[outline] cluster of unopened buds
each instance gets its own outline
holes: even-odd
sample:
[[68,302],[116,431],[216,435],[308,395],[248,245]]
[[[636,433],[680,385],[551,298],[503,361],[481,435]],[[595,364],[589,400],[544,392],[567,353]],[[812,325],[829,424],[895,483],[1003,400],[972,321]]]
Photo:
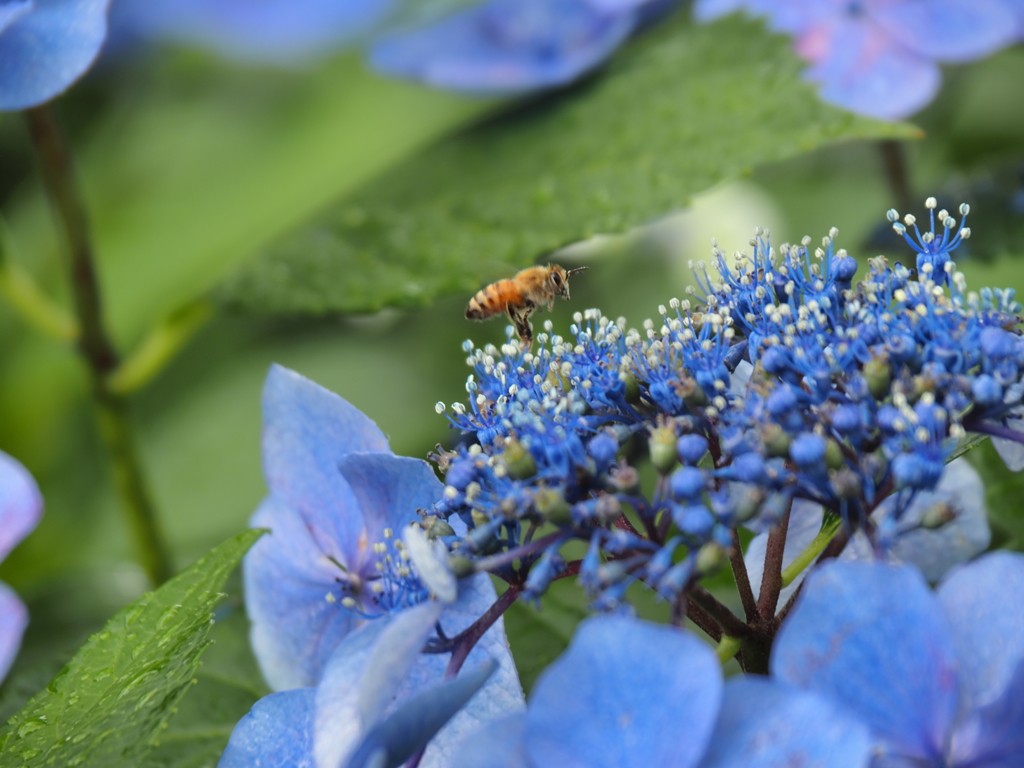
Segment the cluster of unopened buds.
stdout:
[[[970,234],[963,204],[959,222],[928,199],[931,228],[922,234],[914,217],[888,213],[896,231],[919,252],[914,269],[873,257],[857,282],[858,262],[836,246],[835,228],[814,248],[810,239],[775,250],[762,230],[731,260],[714,244],[712,269],[694,264],[697,280],[686,301],[674,299],[638,331],[593,309],[575,315],[569,338],[555,334],[550,320],[528,352],[513,336],[501,347],[464,345],[472,372],[466,384],[469,403],[437,406],[466,437],[465,445],[435,455],[447,482],[430,519],[462,518],[469,534],[452,544],[452,562],[458,574],[486,570],[534,599],[556,578],[576,574],[602,610],[618,608],[628,587],[641,582],[714,635],[740,628],[697,582],[731,559],[742,598],[773,618],[781,590],[818,556],[837,556],[856,534],[862,556],[897,559],[903,542],[926,531],[935,532],[934,550],[948,543],[941,529],[976,523],[982,502],[941,493],[952,479],[946,464],[986,435],[999,437],[1013,464],[1024,435],[1012,428],[1023,396],[1024,341],[1016,330],[1020,308],[1012,290],[969,292],[950,255]],[[766,563],[743,563],[738,528],[771,533]],[[809,549],[795,553],[784,542],[796,515],[813,517],[817,528]],[[969,538],[972,551],[926,554],[922,558],[967,558],[988,545],[988,530]],[[586,544],[586,555],[568,563],[561,552],[571,540]],[[645,459],[657,472],[657,481],[645,493],[640,482]],[[763,576],[766,586],[759,597],[749,585]],[[790,568],[781,576],[783,549]]]

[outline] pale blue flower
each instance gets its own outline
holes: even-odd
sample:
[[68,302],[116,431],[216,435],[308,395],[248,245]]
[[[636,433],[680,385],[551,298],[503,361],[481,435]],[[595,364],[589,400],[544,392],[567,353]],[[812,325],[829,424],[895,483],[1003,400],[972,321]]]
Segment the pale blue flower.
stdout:
[[[431,739],[420,765],[424,768],[447,768],[451,753],[471,729],[521,708],[521,693],[516,679],[502,678],[498,661],[472,655],[466,669],[453,679],[443,681],[445,657],[419,654],[441,615],[443,605],[430,601],[366,625],[347,636],[332,654],[319,685],[276,693],[259,700],[235,728],[219,763],[220,768],[258,768],[262,766],[305,768],[361,768],[372,765],[399,765]],[[384,756],[387,763],[373,762]]]
[[0,111],[14,111],[33,107],[50,100],[64,91],[88,70],[98,55],[107,35],[107,11],[111,0],[6,0],[0,4]]
[[1024,588],[1024,555],[997,551],[950,572],[934,594],[915,567],[859,562],[830,562],[815,570],[808,578],[795,609],[776,637],[770,667],[774,678],[827,696],[871,728],[875,744],[875,766],[889,768],[1005,768],[1024,764],[1024,614],[1018,598]]
[[812,64],[806,76],[820,85],[823,99],[861,114],[888,120],[905,119],[931,102],[941,85],[940,63],[959,63],[982,58],[1013,42],[1019,36],[1012,0],[697,0],[693,11],[699,20],[708,20],[741,9],[767,17],[771,28],[793,35],[797,52]]
[[638,26],[641,2],[620,2],[616,0],[486,0],[424,27],[386,36],[370,47],[370,62],[375,69],[389,75],[411,78],[436,86],[481,95],[515,94],[569,83],[602,63]]
[[867,731],[825,700],[763,678],[734,678],[724,685],[718,659],[708,647],[685,631],[621,616],[598,616],[581,623],[567,651],[541,675],[535,687],[526,713],[488,726],[468,742],[453,764],[457,768],[776,768],[785,765],[828,766],[832,768],[865,768],[868,756]]
[[[34,480],[22,465],[0,450],[0,562],[36,527],[42,514],[43,504],[39,490]],[[0,681],[5,677],[19,650],[22,637],[28,623],[28,613],[26,607],[9,587],[0,582]]]

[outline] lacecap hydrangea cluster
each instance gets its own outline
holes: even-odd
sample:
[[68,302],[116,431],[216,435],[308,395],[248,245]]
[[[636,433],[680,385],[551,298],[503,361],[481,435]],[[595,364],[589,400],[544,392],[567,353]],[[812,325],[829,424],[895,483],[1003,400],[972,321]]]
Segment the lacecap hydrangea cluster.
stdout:
[[[739,544],[734,531],[742,524],[761,531],[787,515],[795,500],[813,501],[849,532],[862,530],[880,557],[909,529],[949,523],[948,507],[905,525],[905,512],[922,493],[935,489],[948,462],[975,437],[990,434],[1019,445],[1024,435],[1011,428],[1023,397],[1024,341],[1017,330],[1020,308],[1011,289],[970,292],[950,255],[969,235],[967,205],[959,207],[960,221],[928,199],[928,231],[911,216],[888,212],[895,229],[918,253],[916,264],[890,263],[880,255],[863,267],[836,244],[836,229],[821,241],[772,247],[768,231],[757,231],[748,250],[730,259],[715,244],[711,266],[695,264],[696,284],[685,301],[673,299],[639,330],[592,310],[575,314],[569,337],[556,334],[548,320],[531,350],[512,337],[501,347],[464,345],[472,372],[466,384],[468,403],[436,406],[469,439],[459,447],[436,455],[447,485],[433,512],[438,521],[456,515],[470,528],[451,558],[457,571],[487,570],[518,586],[527,599],[541,595],[555,578],[577,573],[599,608],[615,609],[630,586],[640,581],[669,601],[680,601]],[[573,540],[586,542],[587,555],[567,564],[562,546]],[[652,491],[640,490],[644,455],[658,474]],[[880,522],[870,514],[889,498],[890,513]]]

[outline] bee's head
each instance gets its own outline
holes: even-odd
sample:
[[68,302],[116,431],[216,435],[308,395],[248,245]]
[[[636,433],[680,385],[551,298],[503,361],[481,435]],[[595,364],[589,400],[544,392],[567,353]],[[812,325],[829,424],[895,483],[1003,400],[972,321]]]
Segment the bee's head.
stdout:
[[564,297],[567,301],[570,297],[568,278],[573,274],[587,269],[587,267],[582,267],[571,270],[566,270],[560,266],[556,265],[552,265],[548,280],[550,290],[554,295]]

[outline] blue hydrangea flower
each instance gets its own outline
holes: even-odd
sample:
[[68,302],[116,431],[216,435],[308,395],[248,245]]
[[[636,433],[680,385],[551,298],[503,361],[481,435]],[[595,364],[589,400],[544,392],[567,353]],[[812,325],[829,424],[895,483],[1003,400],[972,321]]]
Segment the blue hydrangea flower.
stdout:
[[[43,503],[36,483],[23,466],[5,453],[0,450],[0,561],[37,526],[42,513]],[[20,647],[22,636],[28,623],[27,609],[11,589],[0,582],[0,682],[7,673]]]
[[772,28],[794,36],[796,51],[812,64],[806,76],[820,85],[822,98],[855,112],[881,119],[898,120],[912,115],[933,100],[941,84],[940,63],[966,62],[986,56],[1017,40],[1017,24],[1012,0],[789,0],[698,0],[693,11],[699,20],[709,20],[739,9],[767,17]]
[[319,685],[274,693],[258,701],[236,726],[219,763],[220,768],[258,768],[262,766],[314,766],[325,768],[362,768],[374,765],[399,765],[432,738],[420,765],[426,768],[448,768],[452,751],[479,725],[522,709],[522,696],[516,676],[503,674],[500,663],[481,654],[470,655],[469,666],[454,679],[443,680],[447,657],[419,653],[441,616],[442,604],[430,601],[366,625],[347,636],[332,653]]
[[774,768],[781,765],[827,765],[831,768],[860,768],[868,763],[868,732],[823,699],[762,678],[734,678],[724,685],[718,660],[708,647],[685,631],[621,616],[601,616],[586,620],[578,628],[568,650],[539,677],[526,713],[488,726],[468,742],[453,764],[457,768],[746,768]]
[[[985,490],[980,476],[966,459],[960,458],[948,464],[935,490],[918,492],[898,522],[891,519],[896,499],[889,497],[871,516],[879,528],[882,551],[877,552],[863,531],[857,531],[840,556],[840,560],[872,560],[878,555],[892,563],[908,563],[917,567],[929,582],[937,582],[955,566],[977,556],[988,548],[991,538],[985,502]],[[822,527],[823,511],[820,505],[797,498],[792,507],[787,533],[783,563],[785,568],[812,543]],[[757,535],[749,544],[744,557],[754,595],[758,595],[762,579],[768,536],[766,531]],[[778,605],[783,606],[803,580],[806,570],[783,590]]]
[[1004,768],[1024,764],[1024,613],[1018,599],[1024,584],[1024,555],[996,551],[951,572],[934,594],[916,569],[908,566],[834,562],[821,566],[809,576],[794,611],[777,634],[770,666],[774,678],[830,697],[872,729],[876,752],[875,765],[929,768],[967,767]]
[[481,95],[507,95],[566,84],[603,62],[637,27],[643,2],[617,2],[610,0],[487,0],[425,27],[385,36],[370,47],[371,66],[386,74],[420,80],[431,85]]
[[36,106],[50,100],[64,91],[88,70],[99,53],[107,34],[107,13],[111,0],[7,0],[0,5],[0,111],[14,111]]
[[379,25],[401,6],[400,0],[242,0],[118,0],[112,12],[113,35],[122,43],[136,37],[143,40],[167,40],[211,49],[229,58],[249,62],[292,63],[325,54],[356,42]]
[[[416,512],[431,507],[444,490],[426,461],[396,456],[389,449],[387,439],[372,421],[346,401],[292,371],[274,365],[268,376],[264,392],[263,456],[269,494],[252,518],[252,526],[272,529],[245,557],[243,571],[253,647],[268,683],[276,690],[316,685],[337,643],[360,624],[425,601],[433,590],[419,578],[403,554],[402,530],[420,519]],[[454,635],[482,614],[495,599],[494,589],[485,574],[472,578],[441,624]],[[482,642],[497,658],[505,639],[500,620]]]

